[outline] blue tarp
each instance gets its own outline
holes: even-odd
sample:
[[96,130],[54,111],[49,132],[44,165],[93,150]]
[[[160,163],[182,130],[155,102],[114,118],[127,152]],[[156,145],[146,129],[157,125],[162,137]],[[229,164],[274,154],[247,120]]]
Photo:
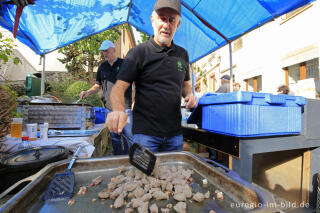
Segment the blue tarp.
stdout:
[[[153,34],[150,18],[153,7],[156,0],[36,0],[34,5],[29,5],[24,8],[20,20],[17,37],[20,41],[28,46],[37,54],[42,55],[89,36],[106,30],[110,28],[124,23],[128,23],[141,30],[149,35]],[[281,15],[298,8],[315,0],[181,0],[182,6],[182,15],[181,24],[174,38],[175,43],[187,49],[190,58],[190,62],[194,62],[202,57],[246,33]],[[16,6],[8,4],[2,4],[7,1],[0,2],[0,25],[10,31],[12,31],[15,17]],[[206,25],[200,19],[205,20]]]

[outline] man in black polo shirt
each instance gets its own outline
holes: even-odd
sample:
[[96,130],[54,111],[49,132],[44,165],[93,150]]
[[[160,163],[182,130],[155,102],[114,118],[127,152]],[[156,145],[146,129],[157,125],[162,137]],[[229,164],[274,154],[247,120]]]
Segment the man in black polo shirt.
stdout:
[[135,101],[133,112],[133,141],[142,145],[155,152],[163,151],[182,150],[183,140],[181,129],[181,114],[180,110],[181,96],[185,98],[187,108],[193,108],[197,106],[197,99],[193,96],[191,87],[189,83],[189,60],[187,51],[181,47],[174,44],[172,40],[177,29],[180,24],[181,6],[179,0],[159,0],[155,3],[151,18],[152,26],[154,30],[154,35],[148,41],[137,46],[129,51],[117,77],[117,81],[111,92],[111,101],[113,112],[108,115],[107,120],[107,125],[112,132],[121,132],[126,123],[127,116],[124,110],[124,93],[130,84],[134,81],[136,90]]
[[[81,99],[85,98],[90,95],[98,92],[102,87],[104,103],[106,110],[106,115],[112,110],[111,106],[110,97],[111,89],[114,85],[116,81],[120,68],[123,63],[123,59],[117,58],[115,54],[115,47],[113,43],[108,40],[103,41],[99,50],[101,50],[106,60],[99,66],[96,77],[96,82],[88,91],[82,91],[79,95]],[[125,94],[125,110],[128,115],[128,120],[127,124],[124,129],[123,133],[127,138],[121,138],[120,134],[111,133],[113,149],[115,155],[128,154],[128,143],[131,143],[131,141],[126,141],[132,139],[132,114],[131,110],[132,100],[132,91],[131,85]]]

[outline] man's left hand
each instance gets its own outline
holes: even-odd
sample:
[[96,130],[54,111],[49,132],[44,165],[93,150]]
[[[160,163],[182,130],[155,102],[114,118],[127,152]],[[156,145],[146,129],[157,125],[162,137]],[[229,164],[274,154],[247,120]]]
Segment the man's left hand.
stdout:
[[197,107],[198,103],[198,99],[191,93],[189,93],[184,99],[186,103],[186,108],[188,109]]

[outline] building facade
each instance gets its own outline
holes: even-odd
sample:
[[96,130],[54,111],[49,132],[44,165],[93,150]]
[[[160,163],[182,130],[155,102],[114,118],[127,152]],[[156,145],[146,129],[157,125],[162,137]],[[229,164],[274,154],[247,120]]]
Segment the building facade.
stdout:
[[[275,93],[279,85],[288,85],[291,91],[291,94],[300,95],[310,98],[316,98],[319,94],[319,80],[320,30],[317,26],[317,20],[320,20],[320,3],[317,1],[284,15],[269,23],[246,34],[232,42],[232,58],[233,64],[232,68],[234,81],[240,83],[242,91],[249,91]],[[194,70],[197,76],[196,84],[200,86],[202,93],[213,92],[220,86],[220,76],[230,73],[229,50],[229,46],[227,45],[201,59],[193,64]]]

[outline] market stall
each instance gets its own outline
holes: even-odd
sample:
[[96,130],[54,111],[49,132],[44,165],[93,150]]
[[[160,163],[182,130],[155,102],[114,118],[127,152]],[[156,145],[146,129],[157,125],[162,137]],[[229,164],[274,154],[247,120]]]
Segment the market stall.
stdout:
[[[144,21],[149,19],[154,1],[85,1],[72,3],[62,1],[36,1],[24,8],[21,18],[19,27],[15,27],[17,38],[38,54],[43,56],[47,53],[91,35],[98,33],[110,28],[127,22],[150,35],[152,34],[151,24]],[[186,49],[189,53],[191,63],[229,43],[230,57],[230,72],[232,69],[231,42],[248,32],[270,21],[279,16],[313,1],[296,1],[249,1],[243,2],[217,1],[213,2],[205,1],[182,1],[182,23],[175,37],[174,41]],[[230,158],[230,168],[239,173],[240,177],[228,175],[231,171],[218,165],[211,167],[201,160],[183,153],[163,154],[157,154],[163,160],[163,164],[179,164],[190,162],[186,166],[196,170],[198,177],[207,178],[212,185],[219,186],[230,198],[230,202],[245,202],[257,204],[256,212],[267,212],[275,210],[258,206],[264,202],[272,202],[271,195],[256,188],[250,183],[244,182],[241,178],[251,182],[252,178],[253,158],[255,153],[278,151],[289,149],[313,149],[318,141],[313,139],[305,143],[301,135],[278,137],[265,135],[262,143],[260,138],[241,138],[230,136],[223,136],[217,133],[209,133],[198,129],[184,128],[185,139],[193,140],[234,156],[236,158]],[[49,164],[41,173],[39,173],[30,179],[30,183],[12,199],[0,209],[6,212],[22,209],[46,210],[48,203],[43,203],[40,198],[54,173],[65,169],[67,163]],[[79,180],[87,184],[92,175],[103,174],[106,179],[107,170],[114,172],[119,164],[129,165],[127,156],[120,158],[96,159],[81,160],[75,164],[76,175]],[[9,30],[13,30],[17,7],[10,1],[1,2],[0,25]],[[311,152],[306,150],[304,155],[304,165],[308,166],[308,155],[310,159]],[[195,212],[205,208],[191,204]],[[308,191],[303,191],[303,200],[308,200]],[[309,180],[307,171],[303,175],[303,180]],[[74,210],[78,211],[84,206],[80,203]],[[85,200],[87,205],[92,196]],[[44,90],[44,82],[42,82],[42,95]],[[293,142],[287,145],[289,137]],[[215,205],[211,199],[208,205]],[[310,182],[303,185],[308,188]],[[45,63],[43,63],[43,75],[45,68]],[[96,171],[91,169],[94,164]],[[275,147],[270,145],[280,143]],[[230,196],[235,194],[240,196],[236,197]],[[63,206],[63,211],[69,211]],[[319,169],[312,167],[312,171]],[[222,139],[222,143],[216,139]],[[225,209],[228,213],[231,209]],[[242,195],[242,200],[238,198]]]

